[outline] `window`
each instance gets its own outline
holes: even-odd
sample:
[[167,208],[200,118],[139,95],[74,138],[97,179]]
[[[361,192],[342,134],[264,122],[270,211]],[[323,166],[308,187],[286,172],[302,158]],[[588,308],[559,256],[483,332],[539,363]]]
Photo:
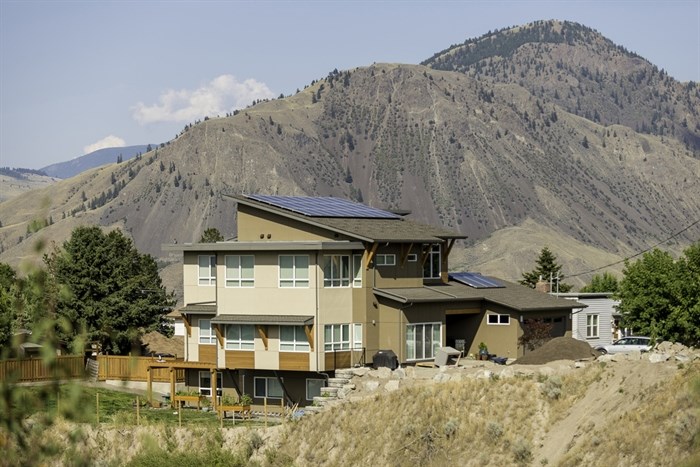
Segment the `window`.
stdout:
[[396,263],[396,259],[395,254],[377,254],[376,256],[375,265],[378,266],[394,266]]
[[407,261],[410,262],[417,262],[417,254],[409,254],[407,257]]
[[283,389],[278,379],[273,377],[254,377],[254,396],[257,398],[275,398],[279,399],[283,398]]
[[198,285],[216,285],[216,256],[204,255],[199,255],[198,258]]
[[[200,395],[205,396],[211,396],[211,372],[207,370],[205,371],[199,371],[199,389]],[[217,372],[217,386],[216,390],[219,397],[222,393],[223,380],[222,373]]]
[[353,255],[353,287],[362,287],[362,255]]
[[586,337],[589,338],[599,338],[599,314],[587,314]]
[[254,256],[250,255],[233,255],[225,257],[226,271],[226,279],[225,283],[226,287],[254,287]]
[[488,314],[487,317],[487,324],[492,325],[510,325],[510,316],[506,314]]
[[230,350],[254,350],[254,325],[227,325],[226,330],[225,349]]
[[424,272],[423,277],[429,279],[440,278],[440,265],[441,261],[440,254],[440,245],[432,245],[428,253],[428,257],[424,265]]
[[325,351],[342,350],[350,350],[350,343],[349,324],[334,324],[332,325],[325,325],[324,334],[324,339]]
[[211,325],[210,319],[199,319],[199,344],[216,344],[216,337]]
[[326,386],[326,379],[306,379],[306,400],[313,400],[313,397],[321,395],[321,389]]
[[279,269],[280,273],[279,282],[280,287],[309,287],[309,256],[303,256],[281,255],[279,258]]
[[407,359],[412,360],[429,359],[435,357],[435,352],[441,345],[441,323],[422,323],[420,324],[411,324],[407,325],[406,343]]
[[353,349],[363,349],[362,328],[362,323],[353,323]]
[[324,264],[323,268],[324,274],[324,287],[349,287],[350,283],[350,257],[345,255],[332,255],[328,256],[324,256]]
[[305,352],[309,351],[310,347],[306,333],[303,326],[280,326],[280,351]]

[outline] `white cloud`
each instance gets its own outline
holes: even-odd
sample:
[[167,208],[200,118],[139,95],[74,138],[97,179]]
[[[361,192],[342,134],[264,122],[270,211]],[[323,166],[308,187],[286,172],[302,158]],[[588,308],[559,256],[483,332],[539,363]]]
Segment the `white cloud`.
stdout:
[[221,75],[205,85],[195,90],[168,90],[160,95],[159,103],[149,106],[141,102],[137,103],[132,109],[134,119],[141,124],[161,122],[192,122],[203,117],[221,115],[246,106],[254,100],[274,97],[273,92],[263,83],[250,79],[240,82],[232,75]]
[[103,148],[120,147],[126,146],[125,140],[114,135],[110,135],[92,144],[88,145],[83,148],[84,154],[88,154]]

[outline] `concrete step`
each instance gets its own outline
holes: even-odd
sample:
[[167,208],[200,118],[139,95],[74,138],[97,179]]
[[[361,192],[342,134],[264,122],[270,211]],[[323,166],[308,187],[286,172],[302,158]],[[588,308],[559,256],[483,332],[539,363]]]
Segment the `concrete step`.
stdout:
[[337,377],[333,378],[329,378],[327,381],[327,387],[332,387],[339,388],[344,386],[344,385],[349,383],[349,379],[345,378],[340,378]]
[[328,402],[335,399],[336,398],[332,398],[320,396],[314,396],[313,398],[313,402],[314,406],[323,406],[327,405]]
[[354,375],[353,368],[348,368],[350,369],[339,369],[335,370],[335,377],[338,378],[351,379]]
[[338,390],[341,388],[337,387],[322,387],[320,391],[321,396],[326,397],[337,397]]

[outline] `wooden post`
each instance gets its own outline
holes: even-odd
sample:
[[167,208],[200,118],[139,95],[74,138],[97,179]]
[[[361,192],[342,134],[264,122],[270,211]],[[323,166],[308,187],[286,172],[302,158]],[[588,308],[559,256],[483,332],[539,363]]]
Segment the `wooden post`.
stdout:
[[171,366],[170,369],[170,399],[171,407],[174,407],[174,398],[176,391],[176,384],[175,379],[176,381],[176,375],[175,368]]
[[57,390],[56,399],[56,416],[60,416],[60,390],[61,389]]
[[267,403],[267,397],[265,397],[264,400],[264,413],[265,427],[267,427],[268,420]]
[[284,398],[280,399],[281,411],[281,415],[284,420],[285,415],[286,417],[285,411]]
[[99,423],[99,392],[96,392],[96,419],[98,425]]
[[140,425],[140,399],[138,395],[136,398],[136,411],[137,425]]
[[179,403],[178,406],[178,415],[179,427],[183,426],[182,425],[182,419],[181,415],[182,411],[182,405],[181,407]]
[[153,408],[153,404],[152,383],[152,369],[149,365],[147,368],[147,395],[149,403]]

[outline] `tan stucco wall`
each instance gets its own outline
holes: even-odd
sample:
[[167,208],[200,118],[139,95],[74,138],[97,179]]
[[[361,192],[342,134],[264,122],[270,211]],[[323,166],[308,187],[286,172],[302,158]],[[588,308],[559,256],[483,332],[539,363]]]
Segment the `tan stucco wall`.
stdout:
[[280,241],[339,240],[348,238],[337,236],[332,232],[322,228],[313,226],[285,217],[252,208],[238,204],[238,241],[259,241],[263,240]]

